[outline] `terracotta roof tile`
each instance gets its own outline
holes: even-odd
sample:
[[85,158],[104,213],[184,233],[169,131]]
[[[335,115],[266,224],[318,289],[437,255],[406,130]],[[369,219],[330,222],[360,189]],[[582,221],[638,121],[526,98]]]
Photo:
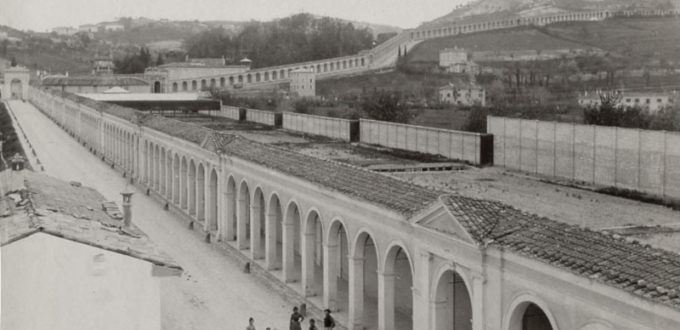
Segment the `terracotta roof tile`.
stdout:
[[0,218],[0,247],[38,232],[41,232],[147,261],[157,265],[177,269],[182,269],[172,259],[157,248],[146,235],[134,226],[127,228],[121,228],[121,222],[108,216],[101,205],[105,198],[93,189],[71,184],[43,174],[25,170],[20,172],[6,170],[0,173],[0,182],[12,182],[0,186],[0,199],[8,200],[9,195],[20,195],[20,202],[10,201],[20,206],[14,208],[11,215]]

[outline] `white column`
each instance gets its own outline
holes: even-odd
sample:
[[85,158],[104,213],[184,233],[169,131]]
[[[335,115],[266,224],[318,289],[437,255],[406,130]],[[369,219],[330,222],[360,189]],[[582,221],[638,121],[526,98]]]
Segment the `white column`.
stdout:
[[337,311],[337,289],[338,285],[337,283],[338,273],[336,261],[337,257],[338,249],[337,245],[323,244],[323,277],[324,275],[323,288],[324,292],[323,299],[323,307],[329,309],[332,311]]
[[349,260],[349,318],[348,322],[349,324],[349,329],[356,330],[362,329],[364,306],[364,258],[350,257]]
[[[265,262],[267,270],[273,270],[278,268],[276,257],[277,241],[276,243],[277,235],[276,218],[276,214],[271,214],[271,210],[267,210],[265,226],[265,252],[266,258]],[[270,208],[272,207],[270,204]]]
[[261,243],[261,220],[260,222],[261,213],[260,215],[261,208],[258,202],[253,201],[251,204],[250,219],[251,227],[250,225],[251,231],[250,235],[251,237],[250,243],[251,257],[253,260],[262,258]]
[[378,330],[389,330],[394,329],[395,325],[394,300],[395,298],[395,275],[391,273],[379,272],[378,275]]
[[472,304],[472,330],[484,330],[484,286],[485,280],[482,274],[473,274],[472,283],[472,298],[471,296]]
[[302,238],[302,270],[301,279],[304,296],[306,297],[315,295],[314,288],[314,262],[315,240],[315,232],[305,232]]

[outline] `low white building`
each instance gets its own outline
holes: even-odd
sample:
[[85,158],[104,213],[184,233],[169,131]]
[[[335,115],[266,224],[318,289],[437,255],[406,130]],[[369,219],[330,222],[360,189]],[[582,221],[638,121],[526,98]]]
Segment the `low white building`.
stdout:
[[[2,249],[1,296],[2,305],[1,316],[3,329],[39,330],[44,329],[62,330],[111,329],[161,329],[161,278],[181,275],[181,269],[171,258],[160,252],[144,233],[127,221],[120,221],[120,210],[111,203],[104,203],[104,198],[95,190],[66,182],[29,170],[15,171],[7,170],[0,173],[0,212],[3,216],[0,222],[0,245]],[[132,216],[127,212],[126,220]]]
[[471,106],[472,105],[477,105],[486,106],[486,93],[485,89],[478,85],[474,84],[450,84],[439,88],[439,98],[440,102],[450,104]]
[[78,29],[73,27],[54,27],[52,31],[56,33],[58,35],[66,36],[70,36],[75,34],[78,33]]
[[291,95],[302,97],[315,97],[316,95],[315,84],[316,86],[316,75],[313,69],[303,69],[292,70],[289,75],[290,81],[290,91]]
[[441,51],[439,55],[439,66],[444,68],[447,72],[452,73],[470,73],[475,74],[480,73],[480,66],[476,63],[470,60],[468,54],[466,50],[455,47],[456,48],[448,48]]
[[[619,96],[617,97],[619,105],[629,108],[638,107],[651,113],[654,113],[662,109],[672,106],[674,104],[676,97],[675,93],[661,92],[616,92]],[[599,107],[601,103],[601,92],[586,92],[580,95],[579,94],[578,102],[581,107]]]

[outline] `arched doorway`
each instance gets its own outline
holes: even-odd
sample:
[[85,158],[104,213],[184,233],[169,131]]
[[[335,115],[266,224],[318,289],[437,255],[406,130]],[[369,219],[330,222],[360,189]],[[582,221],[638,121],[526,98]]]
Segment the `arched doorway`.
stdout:
[[323,264],[326,262],[323,257],[323,233],[322,222],[317,211],[311,211],[308,215],[302,229],[301,245],[302,253],[302,270],[301,275],[302,291],[305,296],[315,296],[323,291]]
[[469,292],[464,281],[458,273],[452,270],[447,270],[439,278],[435,291],[435,300],[433,303],[435,330],[472,330],[472,307]]
[[345,227],[340,220],[336,219],[331,222],[325,245],[324,264],[324,307],[336,312],[341,312],[346,313],[348,310],[348,293],[349,267],[348,263],[349,259],[349,242]]
[[205,168],[203,164],[199,163],[196,175],[197,180],[196,187],[196,214],[197,214],[196,218],[199,222],[203,222],[205,219]]
[[23,94],[23,84],[21,80],[19,79],[12,79],[10,83],[10,98],[13,99],[23,99],[24,95]]
[[251,237],[251,242],[250,246],[251,250],[251,258],[254,260],[264,258],[264,254],[266,241],[265,228],[266,230],[266,213],[264,197],[261,188],[257,187],[255,191],[253,198],[252,212]]
[[282,255],[283,251],[282,246],[283,243],[282,232],[283,214],[279,198],[276,194],[272,194],[269,201],[267,211],[266,236],[265,250],[266,258],[266,266],[267,270],[276,270],[282,268]]
[[218,200],[218,179],[216,171],[213,169],[210,174],[209,180],[208,189],[209,194],[207,204],[208,205],[207,210],[207,223],[208,231],[216,233],[218,230],[217,216]]
[[187,159],[183,155],[181,163],[180,192],[180,205],[181,209],[186,210],[187,208],[189,179],[188,174],[188,170]]
[[301,252],[300,243],[301,229],[300,212],[299,208],[295,202],[290,202],[287,208],[285,219],[283,223],[283,272],[284,282],[289,283],[300,281],[301,275]]
[[244,180],[240,186],[238,194],[237,229],[237,247],[241,250],[245,250],[250,248],[250,209],[250,195],[249,188],[246,182]]
[[558,330],[555,325],[555,322],[551,315],[545,310],[545,304],[538,302],[534,299],[518,299],[511,309],[512,313],[509,318],[508,323],[507,330]]
[[236,184],[234,179],[231,175],[227,180],[226,197],[226,208],[224,232],[226,242],[227,241],[234,241],[236,238],[236,204],[237,206],[236,197]]
[[379,298],[379,304],[383,305],[384,314],[380,316],[384,329],[407,330],[413,329],[413,297],[412,293],[413,281],[413,272],[409,256],[405,249],[398,245],[394,245],[388,251],[385,258],[385,262],[383,270],[379,275],[379,286],[383,287],[382,294]]
[[153,87],[153,93],[161,93],[161,82],[159,81],[155,81]]
[[378,258],[376,245],[371,235],[366,232],[363,232],[357,236],[355,243],[354,252],[349,263],[349,316],[350,328],[376,329],[378,326]]
[[189,166],[188,183],[188,210],[190,215],[196,215],[196,176],[197,175],[196,170],[196,166],[193,159],[192,159]]

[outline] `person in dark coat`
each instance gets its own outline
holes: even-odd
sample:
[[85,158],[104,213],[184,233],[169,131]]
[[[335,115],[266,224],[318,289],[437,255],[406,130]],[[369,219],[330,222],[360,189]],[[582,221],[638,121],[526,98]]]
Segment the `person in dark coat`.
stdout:
[[315,324],[315,320],[314,319],[310,319],[309,322],[309,330],[318,330],[318,329]]
[[329,309],[325,309],[324,312],[325,312],[325,316],[323,322],[324,323],[323,325],[325,330],[331,330],[335,328],[335,321],[333,317],[331,316],[331,312]]
[[304,319],[304,317],[298,311],[298,307],[294,307],[293,309],[293,313],[291,314],[290,323],[290,330],[302,330],[301,325],[301,324]]

